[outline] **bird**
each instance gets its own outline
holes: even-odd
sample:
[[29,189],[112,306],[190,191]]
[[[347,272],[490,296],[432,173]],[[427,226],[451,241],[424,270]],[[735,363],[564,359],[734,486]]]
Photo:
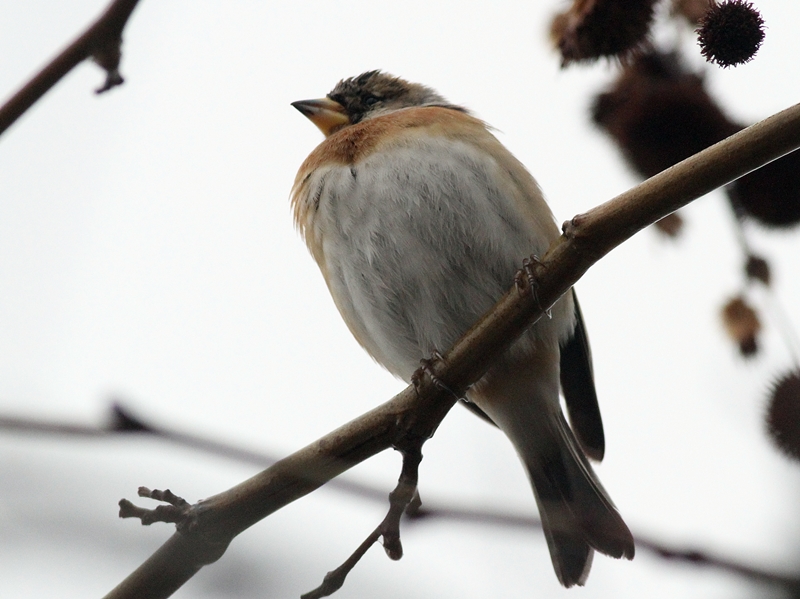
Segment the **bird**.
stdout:
[[[319,267],[334,302],[353,336],[374,360],[396,376],[409,383],[423,358],[448,348],[497,302],[511,284],[525,256],[542,256],[559,236],[559,228],[536,180],[495,136],[489,126],[464,107],[451,103],[431,88],[375,69],[340,81],[325,98],[292,102],[325,136],[299,168],[290,197],[295,224]],[[465,405],[503,430],[518,454],[530,480],[556,576],[565,588],[586,583],[595,550],[611,557],[633,559],[635,548],[631,533],[586,458],[598,461],[604,457],[605,439],[594,383],[588,339],[577,298],[572,290],[560,298],[543,318],[526,330],[467,392]],[[571,427],[560,408],[559,390],[563,391]]]

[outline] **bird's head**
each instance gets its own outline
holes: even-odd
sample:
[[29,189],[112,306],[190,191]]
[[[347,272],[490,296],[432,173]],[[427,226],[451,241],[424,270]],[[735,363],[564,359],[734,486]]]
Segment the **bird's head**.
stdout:
[[292,105],[313,122],[323,133],[326,137],[345,127],[358,123],[364,120],[409,107],[432,106],[439,106],[462,110],[463,108],[449,104],[444,98],[431,88],[415,83],[376,70],[366,72],[360,75],[340,81],[325,98],[293,102]]

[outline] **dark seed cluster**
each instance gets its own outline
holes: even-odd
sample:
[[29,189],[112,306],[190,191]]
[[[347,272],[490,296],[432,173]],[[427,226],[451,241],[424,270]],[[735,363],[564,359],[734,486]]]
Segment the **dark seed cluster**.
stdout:
[[572,6],[565,12],[556,16],[552,21],[550,33],[554,44],[562,55],[562,67],[574,62],[592,61],[604,57],[613,57],[624,59],[645,43],[653,20],[655,0],[574,0]]
[[751,3],[741,0],[726,0],[718,4],[713,1],[704,17],[700,20],[697,32],[702,55],[709,61],[724,67],[728,67],[746,63],[752,59],[760,47],[764,39],[764,20]]
[[793,371],[780,378],[775,385],[771,393],[766,416],[766,425],[769,436],[786,455],[796,460],[800,460],[800,371]]

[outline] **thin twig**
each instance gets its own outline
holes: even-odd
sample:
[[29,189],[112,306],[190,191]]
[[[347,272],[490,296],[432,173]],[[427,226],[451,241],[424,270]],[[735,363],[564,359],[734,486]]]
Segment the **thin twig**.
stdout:
[[348,574],[372,546],[378,541],[382,534],[380,524],[359,546],[348,558],[342,565],[326,574],[321,585],[313,590],[301,595],[301,599],[320,599],[331,595],[342,587]]
[[418,440],[415,445],[404,450],[402,471],[395,489],[389,496],[390,507],[386,516],[376,528],[342,565],[326,574],[321,585],[315,589],[302,595],[300,599],[319,599],[331,595],[342,587],[347,576],[366,553],[368,549],[383,537],[383,547],[388,557],[394,561],[402,558],[403,552],[400,536],[400,520],[410,505],[417,509],[419,500],[417,493],[418,471],[422,455],[420,450],[424,440]]
[[0,135],[64,76],[85,59],[92,57],[107,73],[106,81],[96,92],[101,93],[123,82],[118,70],[122,32],[131,14],[139,0],[114,0],[97,20],[82,34],[61,52],[3,105],[0,109]]
[[165,503],[167,505],[160,505],[153,509],[142,508],[125,499],[119,501],[119,518],[138,518],[145,527],[157,522],[178,524],[178,528],[186,530],[192,525],[192,514],[191,505],[184,499],[176,495],[169,490],[151,490],[145,487],[140,487],[137,494],[141,497],[148,498]]

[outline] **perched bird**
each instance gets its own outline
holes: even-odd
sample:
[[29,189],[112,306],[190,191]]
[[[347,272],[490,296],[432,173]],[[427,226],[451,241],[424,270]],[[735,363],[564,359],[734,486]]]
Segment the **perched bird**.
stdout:
[[[295,221],[325,279],[335,303],[354,337],[378,363],[408,383],[424,357],[448,348],[504,294],[526,255],[543,255],[560,233],[538,184],[521,163],[493,136],[486,124],[429,88],[375,70],[339,82],[326,98],[292,103],[327,136],[300,167],[291,196]],[[632,535],[598,480],[585,455],[600,461],[604,453],[603,428],[593,382],[588,344],[577,302],[570,292],[553,305],[550,315],[532,326],[468,392],[469,406],[495,423],[510,439],[529,474],[556,574],[563,586],[582,585],[588,576],[594,549],[615,558],[634,558]],[[559,387],[564,393],[572,430],[560,410]]]

